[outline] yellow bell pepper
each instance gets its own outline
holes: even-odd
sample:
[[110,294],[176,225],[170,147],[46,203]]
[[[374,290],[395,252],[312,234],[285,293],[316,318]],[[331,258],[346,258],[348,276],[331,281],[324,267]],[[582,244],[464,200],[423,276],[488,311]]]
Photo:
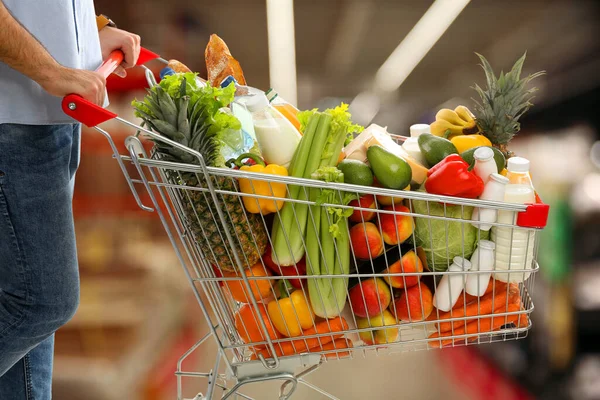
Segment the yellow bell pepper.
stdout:
[[488,138],[483,135],[476,134],[474,135],[461,135],[455,136],[450,140],[456,148],[459,154],[463,153],[465,151],[475,147],[484,146],[492,146],[491,142]]
[[[282,208],[287,191],[286,184],[282,183],[244,178],[238,180],[240,192],[253,196],[243,196],[243,203],[247,211],[254,214],[260,213],[264,215],[276,212]],[[288,172],[285,167],[274,164],[265,165],[264,161],[259,157],[250,153],[244,153],[235,160],[231,160],[226,164],[234,163],[242,171],[277,175],[282,176],[288,176]],[[248,158],[253,160],[257,163],[254,165],[242,165],[240,161]],[[273,198],[280,198],[280,200],[254,197],[253,195],[267,196]]]
[[295,337],[301,335],[303,329],[313,328],[315,315],[305,294],[302,290],[295,290],[287,297],[269,302],[267,306],[267,310],[272,323],[278,332],[288,337]]

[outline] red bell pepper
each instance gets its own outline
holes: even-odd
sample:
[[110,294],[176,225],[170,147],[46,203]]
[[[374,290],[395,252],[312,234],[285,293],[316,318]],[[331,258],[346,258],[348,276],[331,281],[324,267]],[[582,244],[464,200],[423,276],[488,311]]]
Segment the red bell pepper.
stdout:
[[[296,265],[286,266],[280,266],[276,264],[273,260],[271,256],[271,247],[270,244],[267,248],[265,253],[262,258],[265,265],[275,274],[282,276],[301,276],[306,275],[306,267],[305,258],[302,258]],[[293,287],[297,289],[302,289],[303,285],[302,282],[305,279],[292,278],[288,280]]]
[[469,165],[459,155],[453,154],[445,158],[428,172],[428,178],[425,183],[425,188],[428,193],[450,196],[468,198],[477,198],[482,194],[484,187],[484,183],[482,179],[473,172],[469,171]]
[[458,161],[463,163],[469,168],[469,164],[458,154],[451,154],[446,157],[439,163],[434,166],[428,170],[427,177],[430,177],[433,173],[439,169],[446,163],[452,161]]

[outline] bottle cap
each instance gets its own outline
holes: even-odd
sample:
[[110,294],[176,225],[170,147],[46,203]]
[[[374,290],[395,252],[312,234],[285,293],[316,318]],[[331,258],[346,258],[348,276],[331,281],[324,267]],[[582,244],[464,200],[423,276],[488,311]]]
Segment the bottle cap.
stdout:
[[278,96],[278,94],[273,88],[269,88],[265,93],[265,94],[270,103],[271,102]]
[[252,113],[263,110],[264,109],[269,106],[269,102],[267,98],[264,94],[256,94],[248,99],[246,102],[246,106],[248,110]]
[[529,172],[530,162],[526,159],[522,157],[512,157],[508,159],[507,166],[508,171],[522,173]]
[[479,247],[482,248],[492,250],[494,250],[496,246],[494,242],[489,240],[480,240],[478,244]]
[[159,74],[161,80],[164,79],[165,76],[174,75],[175,73],[175,72],[172,68],[168,67],[166,67],[162,69]]
[[221,82],[220,87],[223,88],[224,88],[230,85],[232,82],[237,85],[237,82],[235,78],[231,75],[229,75]]
[[505,185],[509,183],[509,179],[506,177],[502,175],[497,173],[494,173],[490,175],[489,178],[501,184]]
[[461,268],[466,271],[470,269],[471,267],[471,262],[463,257],[457,256],[453,258],[453,263]]
[[474,157],[476,160],[485,161],[492,159],[494,155],[494,153],[492,149],[488,147],[480,147],[474,151]]
[[427,124],[415,124],[410,126],[410,133],[411,137],[417,137],[425,133],[430,133],[430,126]]

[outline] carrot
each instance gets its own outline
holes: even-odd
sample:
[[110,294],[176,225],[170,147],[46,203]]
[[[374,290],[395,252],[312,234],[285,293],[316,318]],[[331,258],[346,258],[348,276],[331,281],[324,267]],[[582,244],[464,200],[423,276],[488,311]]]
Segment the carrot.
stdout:
[[321,346],[317,346],[310,349],[309,348],[309,352],[329,352],[322,355],[329,359],[347,357],[350,355],[350,351],[339,351],[339,350],[351,348],[353,347],[353,343],[349,340],[344,338],[340,338],[328,343]]
[[[461,292],[456,304],[452,307],[453,313],[458,309],[464,308],[464,304],[469,304],[472,302],[477,300],[479,298],[477,296],[473,296],[467,293],[467,294]],[[481,297],[491,293],[494,288],[494,280],[490,280],[485,292]],[[505,290],[507,284],[496,280],[495,285],[496,291]],[[433,312],[429,316],[425,321],[433,321],[438,319],[438,314],[434,308]],[[450,318],[449,316],[445,316],[445,318],[442,318],[442,314],[443,315],[450,312],[443,312],[442,310],[439,314],[440,315],[440,319]],[[457,316],[453,314],[454,318]]]
[[[440,320],[445,319],[487,315],[497,311],[495,309],[506,310],[507,298],[509,304],[520,302],[520,295],[518,285],[512,284],[508,287],[505,285],[497,285],[496,292],[491,292],[472,302],[462,307],[440,314]],[[469,322],[472,320],[459,320],[451,322],[442,322],[438,324],[438,332],[446,332],[458,327],[464,327],[465,321]]]
[[[343,338],[338,338],[334,340],[324,344],[321,346],[316,346],[309,349],[308,348],[308,352],[329,352],[323,355],[327,358],[338,358],[346,357],[350,355],[350,351],[339,351],[344,349],[353,348],[353,344],[350,340]],[[267,349],[258,349],[251,355],[250,360],[258,360],[258,355],[261,354],[266,358],[270,358],[270,354]],[[295,352],[290,354],[278,354],[278,356],[284,356],[296,354]],[[277,344],[276,347],[277,350]]]
[[[311,348],[324,345],[342,337],[342,333],[303,339],[298,339],[291,341],[287,341],[274,344],[277,356],[284,356],[302,353],[307,351]],[[303,336],[340,332],[348,329],[348,322],[342,317],[337,317],[332,319],[326,320],[316,323],[313,327],[303,331]],[[266,358],[271,358],[270,351],[264,348],[255,348],[255,353],[262,354]]]
[[[511,314],[513,315],[501,316],[491,316],[472,321],[465,326],[467,327],[459,327],[453,331],[449,331],[440,333],[435,333],[429,336],[429,339],[435,339],[449,336],[470,334],[487,333],[500,329],[504,325],[511,323],[515,323],[519,327],[525,326],[528,319],[526,315],[523,318],[522,314]],[[476,340],[477,336],[471,338],[449,339],[438,341],[433,341],[429,343],[432,347],[442,347],[453,344],[455,340],[459,341],[456,343],[461,343],[465,340]],[[521,305],[510,304],[506,312],[514,312],[522,310]]]

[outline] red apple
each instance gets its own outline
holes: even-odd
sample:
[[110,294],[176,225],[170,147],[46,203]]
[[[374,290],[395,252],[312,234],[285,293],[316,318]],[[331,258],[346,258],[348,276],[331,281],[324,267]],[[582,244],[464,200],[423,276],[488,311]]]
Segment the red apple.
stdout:
[[401,259],[390,265],[386,272],[395,275],[386,276],[385,279],[392,287],[397,288],[411,287],[415,285],[419,282],[419,275],[396,275],[394,274],[417,273],[423,272],[423,265],[420,259],[414,251],[410,250],[403,255]]
[[424,283],[420,282],[419,285],[414,286],[404,290],[401,296],[395,300],[394,304],[390,307],[390,311],[395,314],[398,321],[411,321],[409,322],[422,321],[427,319],[433,310],[433,296],[431,290]]
[[[375,210],[376,208],[375,196],[369,194],[362,196],[358,199],[353,200],[348,204],[353,207],[369,208]],[[353,214],[349,217],[349,221],[357,223],[362,222],[367,222],[373,219],[375,215],[375,211],[354,210]]]
[[387,308],[391,301],[392,297],[389,286],[382,279],[376,278],[372,278],[363,281],[353,287],[349,291],[349,299],[352,311],[357,317],[371,317],[382,313]]
[[360,259],[366,259],[375,258],[382,254],[384,250],[384,245],[382,238],[376,225],[370,222],[355,224],[349,231],[353,251],[355,256]]
[[[389,245],[395,245],[400,244],[407,240],[412,235],[414,228],[414,223],[411,215],[385,213],[381,213],[379,217],[379,222],[384,242]],[[396,206],[385,207],[384,210],[389,211],[406,213],[410,213],[410,210],[406,207],[402,205],[394,205]]]

